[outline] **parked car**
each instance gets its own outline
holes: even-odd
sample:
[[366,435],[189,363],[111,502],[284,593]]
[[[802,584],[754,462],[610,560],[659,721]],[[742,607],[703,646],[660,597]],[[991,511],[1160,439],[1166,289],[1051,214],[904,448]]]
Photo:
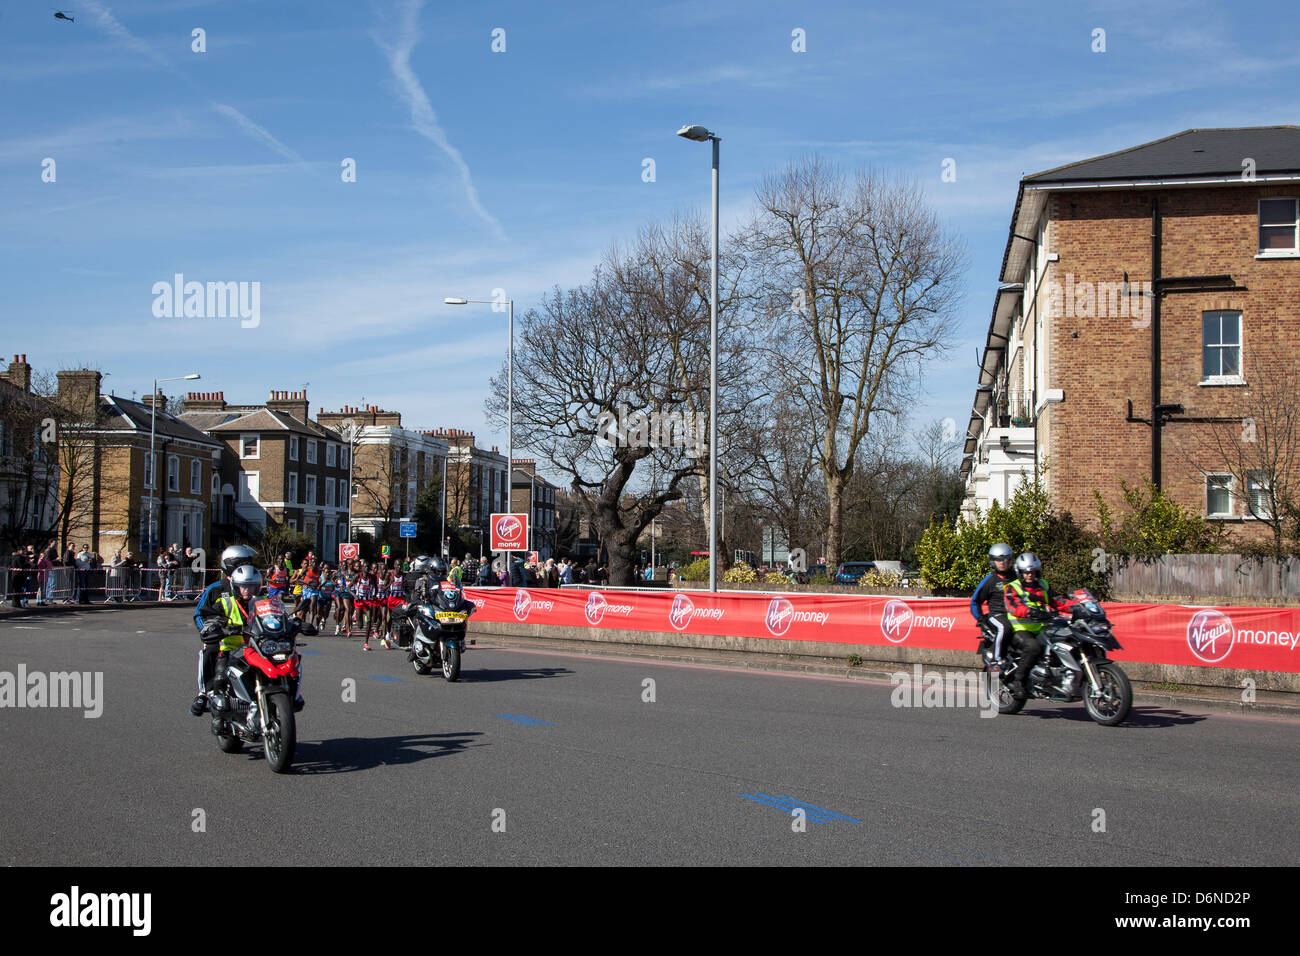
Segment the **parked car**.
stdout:
[[856,585],[864,574],[875,568],[875,562],[841,562],[835,576],[834,583],[848,585]]

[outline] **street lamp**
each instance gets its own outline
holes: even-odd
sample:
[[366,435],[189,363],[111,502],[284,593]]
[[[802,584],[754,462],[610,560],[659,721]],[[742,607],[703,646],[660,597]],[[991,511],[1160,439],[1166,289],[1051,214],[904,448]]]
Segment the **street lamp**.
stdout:
[[682,126],[677,135],[693,141],[712,143],[712,259],[710,319],[709,474],[709,517],[710,591],[717,592],[718,545],[717,540],[717,443],[716,429],[717,413],[717,313],[718,285],[719,211],[719,138],[702,125]]
[[347,418],[338,425],[340,434],[348,444],[349,473],[348,484],[349,493],[348,498],[348,544],[352,544],[353,536],[353,501],[355,497],[353,479],[353,471],[355,455],[355,442],[360,429],[355,419]]
[[153,546],[156,533],[155,524],[155,505],[158,489],[157,470],[155,456],[156,412],[159,383],[180,380],[197,380],[201,378],[199,374],[193,373],[188,375],[165,378],[154,378],[151,396],[151,422],[149,463],[151,472],[152,484],[149,502],[148,539],[146,550],[146,568],[153,565]]
[[[512,509],[513,459],[513,299],[505,300],[508,307],[509,319],[508,376],[508,391],[507,398],[508,410],[507,461],[505,499],[507,510]],[[486,304],[495,306],[499,303],[495,300],[476,300],[454,297],[445,297],[444,302],[449,305]],[[511,573],[511,552],[506,551],[507,572]]]

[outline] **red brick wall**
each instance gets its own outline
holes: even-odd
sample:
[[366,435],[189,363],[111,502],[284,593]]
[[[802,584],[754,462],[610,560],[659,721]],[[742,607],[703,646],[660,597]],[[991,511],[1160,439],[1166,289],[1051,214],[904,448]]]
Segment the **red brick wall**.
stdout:
[[[1300,259],[1258,260],[1258,198],[1296,194],[1300,190],[1246,185],[1158,191],[1163,234],[1161,272],[1163,276],[1227,274],[1249,291],[1176,293],[1161,298],[1161,402],[1183,404],[1183,415],[1245,418],[1260,400],[1260,378],[1300,359]],[[1049,458],[1049,482],[1058,505],[1093,523],[1096,487],[1111,506],[1119,506],[1121,478],[1137,485],[1151,474],[1151,428],[1125,421],[1127,399],[1133,399],[1135,416],[1150,418],[1152,329],[1147,317],[1056,315],[1049,326],[1050,387],[1064,389],[1065,404],[1049,405],[1041,417],[1040,439]],[[1132,283],[1151,280],[1151,191],[1057,193],[1049,204],[1049,248],[1061,257],[1049,267],[1048,281],[1120,282],[1126,270]],[[1216,426],[1173,422],[1163,428],[1163,485],[1184,507],[1205,514],[1204,476],[1197,467],[1215,468],[1215,435],[1228,444],[1241,439],[1241,423]],[[1202,312],[1215,309],[1241,310],[1245,386],[1202,386]],[[1234,534],[1254,537],[1266,530],[1256,521],[1228,524]]]

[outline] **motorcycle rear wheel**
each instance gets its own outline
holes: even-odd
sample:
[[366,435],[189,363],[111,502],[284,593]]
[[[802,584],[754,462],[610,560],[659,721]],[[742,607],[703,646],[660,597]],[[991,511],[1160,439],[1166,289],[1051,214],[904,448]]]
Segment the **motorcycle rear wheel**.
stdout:
[[431,673],[431,669],[417,658],[412,658],[411,663],[416,674],[423,676]]
[[[1027,698],[1019,698],[1015,696],[1011,689],[1005,681],[999,679],[996,695],[996,699],[998,703],[998,713],[1002,715],[1013,715],[1019,712],[1025,705]],[[990,686],[993,680],[992,675],[986,670],[983,675],[985,682],[985,692],[991,699],[995,696],[990,690]]]
[[236,735],[232,734],[228,735],[224,734],[218,734],[217,737],[218,746],[221,751],[228,754],[237,753],[241,747],[241,739]]
[[268,720],[263,742],[267,761],[273,771],[277,773],[287,772],[291,765],[296,747],[296,731],[295,718],[291,701],[288,694],[282,691],[266,694],[265,704]]
[[1095,698],[1091,686],[1085,687],[1083,694],[1086,709],[1091,719],[1104,726],[1115,726],[1123,722],[1129,714],[1132,704],[1132,692],[1131,685],[1126,675],[1118,665],[1108,661],[1097,669],[1099,693]]

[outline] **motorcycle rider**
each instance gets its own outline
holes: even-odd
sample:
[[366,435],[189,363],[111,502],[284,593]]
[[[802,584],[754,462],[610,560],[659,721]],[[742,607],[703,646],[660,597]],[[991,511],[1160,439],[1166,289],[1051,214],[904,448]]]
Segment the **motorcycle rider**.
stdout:
[[412,590],[411,605],[423,605],[433,603],[439,580],[434,580],[435,566],[442,564],[441,559],[431,559],[427,556],[421,555],[411,564],[410,573],[415,576],[415,583]]
[[225,548],[220,559],[222,576],[204,590],[197,603],[194,614],[194,622],[203,642],[200,652],[198,683],[200,692],[191,705],[190,711],[193,716],[201,716],[207,708],[207,693],[210,689],[219,651],[217,646],[221,639],[220,621],[222,617],[218,602],[222,597],[231,597],[236,593],[231,578],[237,568],[246,565],[253,565],[257,552],[253,548],[243,545],[236,545]]
[[191,706],[191,713],[199,717],[203,711],[200,701],[206,701],[215,709],[221,709],[222,701],[217,691],[221,658],[243,645],[243,628],[250,614],[251,603],[261,586],[262,576],[255,566],[250,563],[238,565],[229,576],[226,588],[216,593],[215,599],[207,602],[200,612],[203,623],[201,634],[204,643],[201,658],[200,676],[203,693]]
[[1026,693],[1029,673],[1046,647],[1040,634],[1046,623],[1054,618],[1053,610],[1064,611],[1073,603],[1071,599],[1054,592],[1045,580],[1041,579],[1041,561],[1034,553],[1024,552],[1015,560],[1016,577],[1004,587],[1004,599],[1007,613],[1010,617],[1013,637],[1021,654],[1018,667],[1009,678],[1013,692],[1019,696]]
[[[1006,585],[1016,577],[1012,565],[1014,550],[1007,544],[999,541],[988,550],[988,558],[992,571],[980,581],[971,598],[971,612],[982,633],[987,629],[994,638],[994,658],[1000,669],[1004,669],[1003,645],[1012,628],[1007,616],[1003,593]],[[987,612],[983,609],[987,603]]]

